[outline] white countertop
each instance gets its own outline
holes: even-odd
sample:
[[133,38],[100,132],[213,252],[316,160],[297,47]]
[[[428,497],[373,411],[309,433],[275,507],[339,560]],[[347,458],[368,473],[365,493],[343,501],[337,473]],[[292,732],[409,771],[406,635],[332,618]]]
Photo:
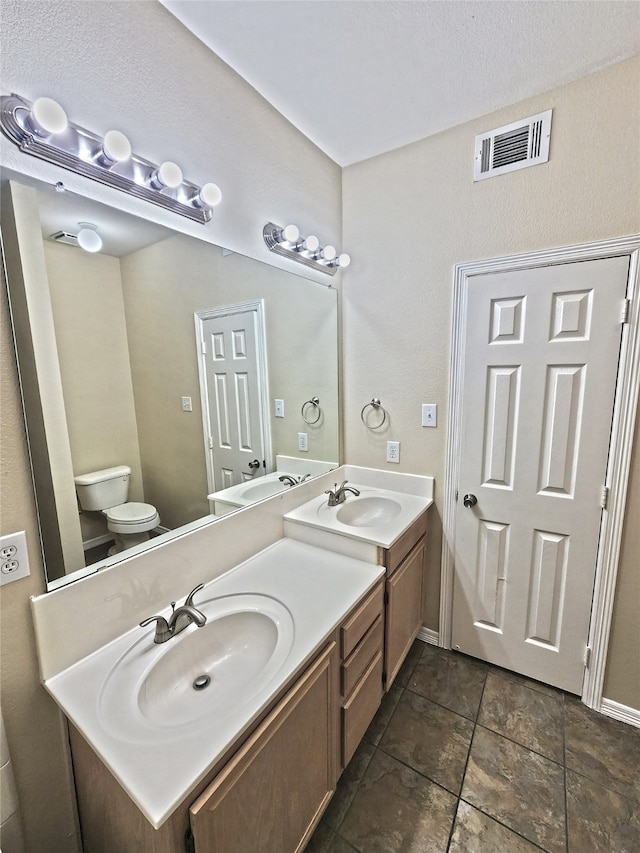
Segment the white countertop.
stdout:
[[[214,716],[204,738],[198,728],[180,736],[131,740],[117,735],[117,724],[101,720],[100,697],[104,684],[115,663],[136,643],[153,645],[154,627],[135,628],[44,682],[47,689],[69,719],[85,738],[154,827],[158,828],[211,769],[230,746],[255,720],[287,681],[309,662],[356,603],[384,574],[384,568],[296,541],[283,539],[211,582],[196,596],[196,600],[239,594],[267,595],[281,601],[293,618],[294,636],[289,654],[275,677],[256,699],[220,719]],[[184,633],[200,630],[192,625]],[[167,643],[180,642],[180,636]]]

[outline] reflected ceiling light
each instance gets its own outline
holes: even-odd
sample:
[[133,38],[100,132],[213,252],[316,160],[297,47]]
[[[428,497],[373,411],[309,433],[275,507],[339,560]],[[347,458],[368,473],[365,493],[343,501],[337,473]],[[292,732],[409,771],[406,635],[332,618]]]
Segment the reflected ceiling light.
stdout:
[[80,222],[78,224],[80,229],[77,235],[77,240],[80,247],[86,251],[92,253],[99,252],[103,245],[102,239],[97,231],[97,227],[94,223]]
[[66,114],[63,108],[53,99],[46,97],[41,97],[36,99],[32,105],[28,115],[27,122],[30,129],[39,137],[46,137],[52,134],[58,134],[63,132],[68,126],[68,122]]
[[133,153],[130,142],[123,132],[109,129],[104,137],[69,121],[63,108],[53,99],[46,97],[38,98],[32,103],[16,94],[0,97],[0,128],[6,137],[26,153],[154,204],[203,224],[212,219],[212,208],[221,202],[222,194],[217,184],[209,183],[200,186],[184,179],[180,166],[170,161],[165,161],[159,166]]
[[283,228],[269,221],[263,228],[263,238],[269,250],[331,275],[335,274],[338,267],[345,268],[350,264],[351,258],[346,252],[338,256],[335,247],[328,245],[323,248],[315,234],[301,239],[299,229],[294,225],[289,225]]

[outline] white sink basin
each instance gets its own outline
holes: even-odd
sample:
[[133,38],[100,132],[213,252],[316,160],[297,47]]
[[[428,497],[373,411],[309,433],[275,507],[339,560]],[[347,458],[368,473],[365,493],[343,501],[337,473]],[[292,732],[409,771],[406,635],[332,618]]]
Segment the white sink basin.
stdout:
[[[390,522],[402,512],[402,505],[396,500],[379,496],[357,497],[340,505],[335,513],[335,517],[340,523],[357,527],[369,527]],[[325,505],[320,508],[322,511],[332,509]]]
[[103,723],[114,735],[132,741],[161,739],[166,736],[182,736],[185,730],[195,731],[236,712],[264,689],[275,678],[290,652],[294,637],[293,620],[289,610],[276,599],[266,595],[238,594],[197,602],[196,606],[208,619],[202,628],[192,625],[175,637],[162,644],[155,644],[153,627],[131,646],[112,666],[99,697],[99,710]]
[[257,501],[281,492],[286,490],[291,487],[277,480],[263,478],[263,482],[252,483],[243,487],[238,487],[237,495],[240,500]]

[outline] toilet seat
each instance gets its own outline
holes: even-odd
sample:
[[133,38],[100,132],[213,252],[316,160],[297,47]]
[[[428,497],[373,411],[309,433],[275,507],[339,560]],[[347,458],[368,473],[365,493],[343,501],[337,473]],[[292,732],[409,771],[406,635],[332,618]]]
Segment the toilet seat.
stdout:
[[109,530],[119,533],[140,532],[151,530],[159,524],[159,515],[155,507],[149,504],[136,502],[128,502],[103,510],[106,517]]

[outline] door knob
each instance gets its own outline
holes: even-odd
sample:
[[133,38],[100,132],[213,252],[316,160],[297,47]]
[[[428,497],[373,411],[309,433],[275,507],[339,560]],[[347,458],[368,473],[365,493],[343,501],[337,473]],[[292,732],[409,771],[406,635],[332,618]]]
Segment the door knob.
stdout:
[[463,503],[465,507],[470,508],[477,504],[477,497],[472,494],[466,494],[463,499]]
[[258,459],[254,459],[252,462],[248,463],[248,467],[253,470],[255,470],[259,468],[260,467],[260,463]]

